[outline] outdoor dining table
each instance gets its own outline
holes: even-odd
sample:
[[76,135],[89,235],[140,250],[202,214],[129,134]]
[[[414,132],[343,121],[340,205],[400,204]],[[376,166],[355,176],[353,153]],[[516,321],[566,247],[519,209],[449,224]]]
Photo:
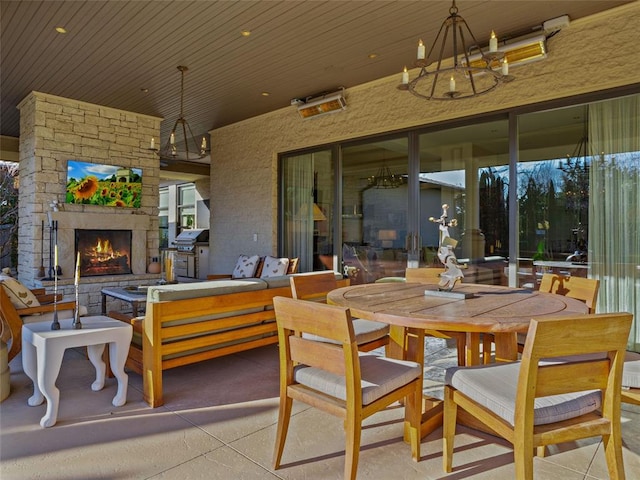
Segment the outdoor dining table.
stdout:
[[[565,315],[588,314],[588,307],[578,300],[559,295],[525,289],[479,284],[458,284],[452,292],[460,294],[467,294],[470,298],[454,298],[437,293],[438,284],[400,283],[393,282],[358,285],[340,288],[328,293],[327,303],[350,308],[353,317],[388,323],[391,327],[391,341],[388,352],[392,357],[409,359],[424,364],[424,331],[449,332],[465,332],[467,336],[467,365],[480,364],[479,344],[482,333],[490,333],[494,335],[496,361],[517,361],[517,333],[526,333],[531,319]],[[427,399],[422,428],[423,437],[442,424],[442,408],[440,400]],[[434,292],[428,295],[425,291]]]

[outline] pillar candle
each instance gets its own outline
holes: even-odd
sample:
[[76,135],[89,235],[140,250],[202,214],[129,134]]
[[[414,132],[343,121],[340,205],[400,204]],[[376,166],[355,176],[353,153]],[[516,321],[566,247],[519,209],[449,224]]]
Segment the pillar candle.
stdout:
[[492,31],[491,34],[489,46],[489,51],[492,52],[497,52],[498,48],[497,47],[497,38],[494,31]]
[[425,59],[425,47],[422,40],[420,38],[418,46],[417,58],[420,59]]

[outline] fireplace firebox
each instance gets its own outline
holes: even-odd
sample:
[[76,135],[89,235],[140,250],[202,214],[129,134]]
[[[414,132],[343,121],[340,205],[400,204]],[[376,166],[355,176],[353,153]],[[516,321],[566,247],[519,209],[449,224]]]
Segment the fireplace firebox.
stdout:
[[80,255],[80,276],[88,276],[131,274],[132,230],[103,230],[75,229],[75,253]]

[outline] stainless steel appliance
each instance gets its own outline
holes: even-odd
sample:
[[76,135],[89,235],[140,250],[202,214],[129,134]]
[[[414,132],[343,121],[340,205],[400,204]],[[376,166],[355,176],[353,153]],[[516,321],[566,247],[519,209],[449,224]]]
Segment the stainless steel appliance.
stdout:
[[182,231],[176,238],[173,244],[176,250],[175,257],[175,273],[177,277],[205,280],[208,274],[209,240],[209,229],[191,229]]

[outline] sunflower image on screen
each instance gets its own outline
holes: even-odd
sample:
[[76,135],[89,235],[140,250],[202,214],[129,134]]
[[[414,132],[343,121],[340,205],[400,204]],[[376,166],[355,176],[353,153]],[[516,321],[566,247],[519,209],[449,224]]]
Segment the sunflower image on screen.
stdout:
[[440,235],[439,236],[439,246],[437,255],[439,259],[443,264],[445,268],[444,272],[440,274],[439,290],[444,291],[451,291],[454,287],[456,283],[464,278],[461,268],[466,268],[466,265],[459,264],[455,255],[454,250],[458,241],[450,237],[448,228],[457,226],[457,219],[448,220],[448,212],[449,206],[445,203],[442,207],[442,214],[439,218],[429,217],[430,221],[439,224]]
[[67,166],[66,203],[85,204],[119,207],[128,207],[139,208],[141,204],[142,182],[142,173],[141,169],[91,163],[69,160]]

